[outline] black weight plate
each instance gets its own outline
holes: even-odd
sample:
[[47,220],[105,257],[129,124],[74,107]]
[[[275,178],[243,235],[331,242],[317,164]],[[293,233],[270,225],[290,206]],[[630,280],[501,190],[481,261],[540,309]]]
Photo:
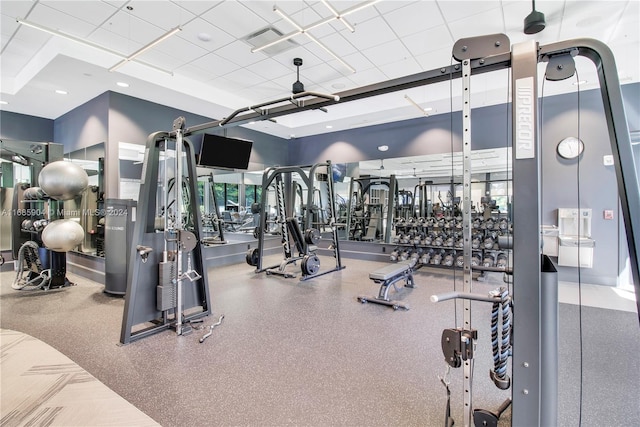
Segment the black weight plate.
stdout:
[[246,261],[249,265],[253,266],[257,266],[258,265],[259,257],[259,252],[258,248],[252,248],[254,249],[249,249],[246,254]]
[[310,228],[305,231],[305,239],[306,243],[315,245],[320,241],[321,237],[319,230],[318,230],[314,228]]
[[315,275],[319,270],[320,266],[320,262],[319,258],[315,255],[306,255],[303,259],[301,265],[301,269],[304,275]]

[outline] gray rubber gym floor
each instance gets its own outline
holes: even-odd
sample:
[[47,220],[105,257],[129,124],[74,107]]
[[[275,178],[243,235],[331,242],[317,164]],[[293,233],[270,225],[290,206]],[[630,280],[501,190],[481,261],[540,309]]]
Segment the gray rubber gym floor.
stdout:
[[[205,325],[211,325],[223,313],[226,319],[203,344],[198,343],[203,331],[180,337],[169,331],[123,346],[118,346],[124,300],[104,294],[102,285],[69,275],[78,286],[45,293],[22,292],[11,289],[14,273],[1,273],[1,328],[25,332],[53,346],[163,426],[292,425],[325,426],[341,425],[358,426],[443,426],[446,393],[437,376],[446,372],[439,339],[444,328],[455,327],[454,302],[431,303],[428,298],[434,293],[453,290],[453,275],[437,270],[420,270],[416,275],[417,289],[404,289],[396,296],[410,305],[410,311],[395,311],[385,306],[357,303],[357,295],[376,295],[378,287],[367,278],[370,271],[386,264],[345,259],[346,269],[307,281],[255,274],[251,266],[240,264],[209,270],[214,315],[206,319]],[[636,313],[583,306],[582,362],[584,366],[583,387],[582,426],[640,426],[640,330]],[[578,306],[560,303],[559,426],[579,426],[579,365],[581,356]],[[473,326],[480,332],[475,360],[474,407],[495,410],[511,392],[499,391],[488,378],[491,365],[489,334],[490,305],[483,303],[473,303]],[[463,425],[461,369],[451,371],[452,409],[456,425]],[[501,274],[491,275],[487,282],[474,282],[474,292],[484,293],[503,284]],[[510,409],[502,417],[500,426],[510,425]],[[333,261],[322,258],[323,269]],[[462,284],[460,275],[456,281],[459,291]]]

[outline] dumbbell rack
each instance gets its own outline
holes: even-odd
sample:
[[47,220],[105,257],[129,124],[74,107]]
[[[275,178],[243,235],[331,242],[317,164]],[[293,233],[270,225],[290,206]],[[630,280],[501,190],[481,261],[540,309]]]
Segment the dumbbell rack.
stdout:
[[[446,217],[439,218],[431,217],[429,218],[419,218],[399,219],[395,224],[396,236],[393,241],[396,246],[390,257],[390,261],[401,261],[411,258],[417,258],[417,263],[425,266],[443,268],[459,268],[463,266],[462,225],[462,218]],[[508,250],[498,248],[498,236],[512,235],[512,225],[505,214],[495,213],[486,219],[479,213],[473,215],[472,228],[472,268],[476,270],[506,272],[508,265]]]

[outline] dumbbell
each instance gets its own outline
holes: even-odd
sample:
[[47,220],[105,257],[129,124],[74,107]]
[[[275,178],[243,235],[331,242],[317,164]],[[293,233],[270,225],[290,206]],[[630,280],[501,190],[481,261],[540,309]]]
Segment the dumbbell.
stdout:
[[436,246],[442,246],[444,241],[444,235],[442,234],[438,234],[433,241],[433,244]]
[[409,249],[404,249],[400,251],[398,260],[399,259],[401,261],[406,261],[409,257],[410,254]]
[[454,255],[453,251],[447,251],[444,255],[442,261],[442,265],[449,267],[450,267],[453,265],[454,261]]
[[495,254],[491,252],[485,252],[484,257],[482,263],[484,267],[493,267],[495,264]]
[[488,218],[484,223],[484,228],[488,230],[489,230],[493,229],[494,225],[494,221],[495,222],[493,218]]
[[433,256],[431,257],[430,264],[435,265],[439,265],[441,264],[444,253],[444,250],[442,250],[434,252]]
[[419,260],[420,263],[424,265],[430,264],[429,263],[431,258],[434,252],[434,250],[432,249],[428,249],[430,250],[424,252],[421,256]]
[[472,241],[471,245],[473,249],[479,249],[482,240],[482,234],[478,233],[474,233],[472,237]]
[[390,261],[394,262],[398,261],[399,255],[399,248],[397,247],[393,249],[393,250],[390,254]]
[[508,262],[508,258],[506,254],[502,252],[501,252],[497,254],[496,259],[496,267],[504,269],[506,269]]
[[483,248],[488,249],[493,249],[494,245],[494,239],[490,236],[489,236],[485,238],[482,244]]
[[411,252],[409,259],[411,267],[413,268],[418,262],[422,254],[422,250],[420,249],[419,249]]
[[481,259],[482,259],[481,254],[480,252],[473,252],[472,255],[471,260],[471,264],[472,266],[476,266],[480,265]]
[[473,219],[472,226],[475,229],[480,229],[481,227],[481,219],[477,217]]
[[455,247],[458,248],[463,248],[464,244],[464,239],[462,238],[458,238],[455,243]]
[[462,254],[458,255],[457,255],[455,263],[457,267],[463,267],[464,265],[464,255]]
[[448,247],[453,247],[454,243],[454,239],[453,237],[449,237],[443,242],[443,246]]
[[505,218],[501,218],[498,223],[498,228],[503,231],[507,230],[509,225],[508,222],[509,221]]

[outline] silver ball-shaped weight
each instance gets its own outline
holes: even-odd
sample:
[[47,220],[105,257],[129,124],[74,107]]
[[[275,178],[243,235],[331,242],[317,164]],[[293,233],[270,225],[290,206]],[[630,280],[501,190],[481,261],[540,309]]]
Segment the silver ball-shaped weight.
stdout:
[[40,186],[47,195],[52,198],[58,200],[71,200],[85,190],[88,185],[88,176],[84,169],[73,163],[65,161],[58,161],[47,164],[41,171],[38,180]]
[[55,252],[66,252],[71,250],[81,243],[84,238],[84,231],[77,221],[69,219],[60,219],[51,222],[43,229],[41,238],[45,246],[49,249]]

